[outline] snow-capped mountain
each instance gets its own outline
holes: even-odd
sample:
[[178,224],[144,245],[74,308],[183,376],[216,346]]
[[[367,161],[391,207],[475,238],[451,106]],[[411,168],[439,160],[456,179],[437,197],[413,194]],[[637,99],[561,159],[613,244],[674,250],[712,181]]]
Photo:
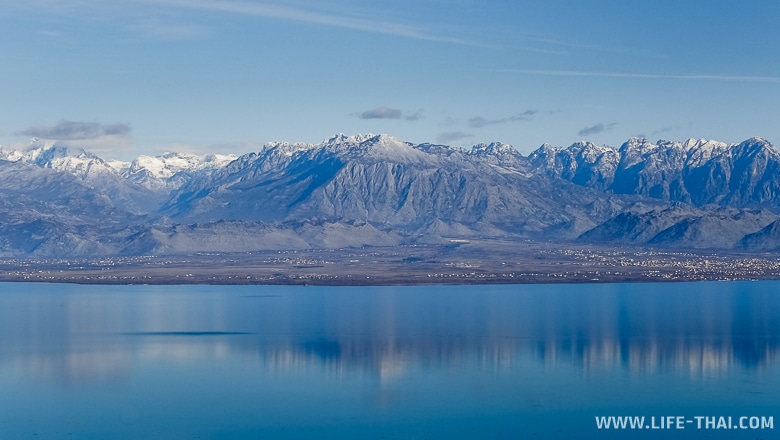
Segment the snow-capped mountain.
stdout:
[[73,175],[79,179],[83,185],[99,191],[123,209],[139,214],[144,214],[154,211],[170,192],[187,182],[195,174],[222,167],[236,158],[236,155],[225,155],[211,154],[201,156],[184,153],[167,153],[161,156],[153,157],[143,155],[131,162],[112,160],[108,161],[79,148],[68,147],[33,139],[25,150],[12,150],[0,149],[0,160],[22,163]]
[[180,153],[166,153],[160,156],[153,157],[144,155],[140,156],[131,163],[124,163],[114,164],[115,169],[124,177],[140,185],[152,190],[172,190],[176,189],[191,179],[193,174],[207,170],[218,169],[223,167],[238,157],[234,155],[209,154],[200,156],[192,154]]
[[35,138],[30,141],[27,148],[23,150],[10,150],[0,149],[0,160],[24,163],[69,173],[85,181],[95,178],[100,175],[115,174],[116,170],[110,164],[99,157],[82,149],[60,146],[52,142],[45,142]]
[[777,223],[780,210],[780,153],[768,142],[757,137],[732,146],[716,141],[655,142],[633,138],[617,149],[581,141],[566,148],[543,145],[526,158],[511,146],[496,142],[465,149],[427,143],[416,145],[388,135],[338,135],[317,144],[277,142],[266,144],[260,151],[240,156],[169,153],[158,157],[142,156],[131,162],[108,161],[82,150],[34,141],[26,150],[0,150],[0,255],[73,256],[161,254],[413,244],[466,238],[537,239],[570,242],[710,248],[780,248]]
[[636,194],[669,201],[677,201],[698,206],[713,204],[741,208],[766,208],[780,213],[780,152],[766,140],[756,137],[731,146],[717,141],[689,139],[685,142],[660,141],[654,144],[645,139],[632,138],[618,149],[586,143],[577,143],[567,148],[541,147],[529,156],[536,170],[544,172],[551,176],[564,179],[580,185],[607,191],[616,194]]
[[[203,179],[194,180],[175,191],[161,211],[175,220],[189,222],[211,222],[221,220],[284,222],[305,219],[317,219],[334,222],[347,221],[367,222],[391,231],[406,230],[416,231],[445,224],[454,230],[485,231],[500,228],[508,233],[540,233],[557,222],[567,222],[578,216],[587,218],[586,208],[581,208],[578,202],[598,199],[596,192],[580,190],[576,201],[572,185],[549,185],[547,176],[518,172],[518,167],[523,166],[519,158],[510,169],[496,165],[495,156],[506,153],[498,148],[491,156],[482,145],[469,152],[452,152],[448,155],[435,154],[387,135],[332,138],[318,146],[299,150],[290,155],[270,147],[258,155],[249,155]],[[538,187],[548,187],[548,191],[540,193]],[[548,202],[551,195],[555,195],[556,203]],[[569,204],[569,213],[563,209],[563,204]],[[544,211],[544,220],[538,217]]]
[[162,197],[155,192],[131,182],[120,174],[115,164],[78,148],[66,147],[33,139],[25,150],[12,150],[0,149],[0,160],[23,164],[57,173],[61,173],[75,177],[79,184],[106,198],[119,209],[136,214],[144,214],[152,210],[162,201]]
[[86,182],[93,181],[100,184],[100,176],[120,176],[142,186],[152,190],[173,190],[188,180],[186,176],[204,170],[224,167],[228,163],[236,159],[236,155],[207,154],[202,156],[186,153],[167,153],[155,157],[143,155],[131,162],[103,159],[82,149],[64,146],[51,142],[44,142],[34,138],[25,150],[8,150],[0,148],[0,160],[25,163],[69,173]]

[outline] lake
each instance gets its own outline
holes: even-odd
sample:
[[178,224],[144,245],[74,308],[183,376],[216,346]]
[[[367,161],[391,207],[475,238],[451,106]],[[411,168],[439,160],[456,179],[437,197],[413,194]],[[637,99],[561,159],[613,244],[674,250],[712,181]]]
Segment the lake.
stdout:
[[[421,439],[742,438],[750,440],[776,438],[780,414],[780,282],[384,287],[190,286],[111,286],[48,284],[0,284],[0,439]],[[642,428],[598,429],[597,417],[644,417]]]

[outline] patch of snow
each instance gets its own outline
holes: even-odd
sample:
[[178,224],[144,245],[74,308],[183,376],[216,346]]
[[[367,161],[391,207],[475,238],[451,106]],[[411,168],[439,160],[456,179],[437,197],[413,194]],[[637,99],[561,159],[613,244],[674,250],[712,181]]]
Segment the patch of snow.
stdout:
[[157,179],[167,179],[180,172],[191,172],[209,168],[216,168],[223,167],[237,158],[235,155],[226,155],[212,154],[200,156],[199,155],[184,153],[166,153],[162,155],[153,157],[145,155],[140,156],[130,164],[125,173],[129,175],[145,172],[150,176]]

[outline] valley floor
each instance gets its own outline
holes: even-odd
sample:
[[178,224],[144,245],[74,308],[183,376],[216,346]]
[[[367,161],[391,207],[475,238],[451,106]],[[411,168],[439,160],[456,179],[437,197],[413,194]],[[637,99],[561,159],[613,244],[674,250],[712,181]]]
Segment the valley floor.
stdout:
[[466,284],[500,283],[511,284],[549,283],[739,280],[780,279],[780,254],[743,254],[718,252],[582,247],[533,242],[475,241],[455,240],[448,244],[352,249],[293,251],[270,251],[236,254],[203,254],[180,256],[117,257],[89,260],[32,260],[10,259],[0,260],[0,281],[17,282],[61,282],[91,284],[216,284],[369,285]]

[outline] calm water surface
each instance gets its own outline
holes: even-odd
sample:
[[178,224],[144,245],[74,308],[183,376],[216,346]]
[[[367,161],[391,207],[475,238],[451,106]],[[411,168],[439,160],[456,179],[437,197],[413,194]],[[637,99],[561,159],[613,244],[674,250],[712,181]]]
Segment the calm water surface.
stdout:
[[[780,435],[780,282],[722,283],[426,287],[96,286],[29,284],[0,284],[0,439],[434,439],[719,438],[770,439]],[[656,416],[763,416],[775,418],[775,430],[697,430],[693,424],[682,430],[598,431],[595,416]]]

